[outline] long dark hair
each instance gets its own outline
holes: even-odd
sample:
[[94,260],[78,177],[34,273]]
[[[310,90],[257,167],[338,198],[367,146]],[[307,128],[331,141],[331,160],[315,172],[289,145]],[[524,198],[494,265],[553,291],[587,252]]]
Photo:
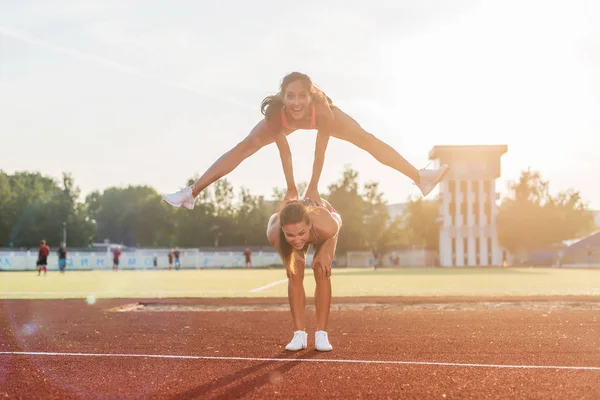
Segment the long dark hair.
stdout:
[[333,104],[332,100],[319,88],[314,84],[308,75],[298,72],[292,72],[284,77],[280,85],[280,90],[277,94],[265,97],[262,102],[261,107],[261,113],[265,116],[268,121],[278,121],[281,110],[284,106],[283,97],[286,89],[289,84],[296,81],[301,81],[312,96],[313,102],[318,105],[324,105],[329,109]]
[[[280,226],[278,251],[283,261],[288,273],[295,273],[294,262],[295,264],[293,246],[288,243],[282,228],[284,225],[291,224],[296,224],[303,221],[308,225],[310,225],[310,221],[308,213],[308,209],[306,205],[299,201],[291,201],[282,208],[279,214],[279,222]],[[306,250],[307,244],[303,250]]]

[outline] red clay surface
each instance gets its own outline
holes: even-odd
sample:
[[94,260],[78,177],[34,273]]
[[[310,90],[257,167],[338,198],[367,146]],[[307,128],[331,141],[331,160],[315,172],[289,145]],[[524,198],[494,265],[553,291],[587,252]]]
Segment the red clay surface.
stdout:
[[[284,347],[291,337],[290,312],[264,311],[238,312],[111,312],[111,308],[135,302],[126,300],[101,300],[90,306],[82,300],[0,301],[0,352],[35,352],[135,354],[340,360],[379,360],[547,366],[588,366],[597,370],[501,368],[490,366],[466,366],[258,360],[172,359],[140,357],[100,357],[0,354],[0,398],[19,399],[120,399],[345,398],[441,398],[468,398],[487,399],[514,398],[599,399],[600,392],[600,312],[592,310],[541,311],[537,310],[405,311],[391,310],[340,311],[332,313],[329,334],[334,350],[328,353],[314,352],[314,314],[309,312],[309,349],[296,353],[285,352]],[[268,304],[285,303],[286,299],[174,299],[147,301],[176,304]],[[488,299],[426,299],[420,298],[338,299],[334,302],[394,302],[405,303],[475,301]],[[600,299],[567,297],[567,301],[596,302]],[[555,297],[541,300],[561,300]]]

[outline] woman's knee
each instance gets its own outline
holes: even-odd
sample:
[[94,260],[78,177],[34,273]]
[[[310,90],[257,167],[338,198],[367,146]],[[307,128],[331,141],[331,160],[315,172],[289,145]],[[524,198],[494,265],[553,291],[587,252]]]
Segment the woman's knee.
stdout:
[[329,279],[329,275],[327,266],[323,263],[320,262],[313,265],[313,274],[314,278],[317,283],[317,285],[320,281],[324,281]]
[[295,272],[287,271],[288,281],[291,286],[303,285],[304,277],[304,270],[300,271],[293,271]]

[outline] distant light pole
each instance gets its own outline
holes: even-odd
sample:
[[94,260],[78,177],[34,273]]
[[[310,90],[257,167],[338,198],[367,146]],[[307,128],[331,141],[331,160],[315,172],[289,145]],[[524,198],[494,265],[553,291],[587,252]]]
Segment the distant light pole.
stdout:
[[67,231],[66,227],[67,223],[66,221],[62,223],[63,227],[63,241],[65,244],[66,247],[67,235]]

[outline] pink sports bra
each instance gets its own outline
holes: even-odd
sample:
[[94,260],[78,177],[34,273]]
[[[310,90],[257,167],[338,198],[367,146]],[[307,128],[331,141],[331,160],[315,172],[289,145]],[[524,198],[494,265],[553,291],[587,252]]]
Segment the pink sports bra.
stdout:
[[[308,129],[317,129],[316,124],[316,117],[315,106],[316,105],[312,104],[311,113],[310,128]],[[284,107],[282,107],[281,110],[281,115],[282,123],[285,128],[290,129],[290,128],[285,112]]]

